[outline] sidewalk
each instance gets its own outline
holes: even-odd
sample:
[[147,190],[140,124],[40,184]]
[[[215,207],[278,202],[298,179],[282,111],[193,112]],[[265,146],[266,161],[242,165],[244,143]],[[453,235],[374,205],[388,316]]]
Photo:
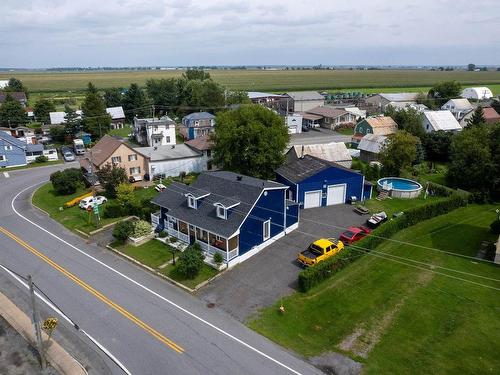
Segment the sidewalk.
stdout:
[[[26,314],[15,305],[4,295],[0,292],[0,314],[9,324],[15,330],[27,341],[36,348],[36,341],[31,321]],[[74,358],[69,355],[58,343],[51,339],[46,350],[46,354],[47,360],[53,368],[55,368],[60,374],[69,375],[86,375],[87,373]],[[47,339],[47,335],[42,333],[44,341]]]

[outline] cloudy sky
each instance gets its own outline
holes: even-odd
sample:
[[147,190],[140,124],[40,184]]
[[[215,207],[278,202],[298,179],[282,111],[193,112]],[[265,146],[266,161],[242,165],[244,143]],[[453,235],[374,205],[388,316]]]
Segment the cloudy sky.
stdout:
[[359,0],[355,1],[323,0],[256,0],[248,1],[214,0],[0,0],[0,67],[121,66],[154,65],[208,65],[311,64],[338,65],[403,64],[407,65],[456,64],[500,64],[500,8],[497,0]]

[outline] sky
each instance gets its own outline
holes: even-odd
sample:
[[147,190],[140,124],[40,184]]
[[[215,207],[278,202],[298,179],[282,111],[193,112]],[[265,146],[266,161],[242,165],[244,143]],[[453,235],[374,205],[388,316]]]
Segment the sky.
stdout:
[[497,0],[393,0],[389,1],[373,0],[260,0],[244,1],[222,0],[23,0],[0,0],[0,67],[23,68],[125,66],[275,65],[465,65],[469,63],[495,65],[500,64],[500,8]]

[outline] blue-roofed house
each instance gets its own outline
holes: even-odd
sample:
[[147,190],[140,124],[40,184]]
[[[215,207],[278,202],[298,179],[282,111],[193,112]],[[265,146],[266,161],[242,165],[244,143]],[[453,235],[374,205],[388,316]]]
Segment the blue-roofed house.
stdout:
[[226,171],[202,172],[192,185],[173,183],[153,199],[153,203],[159,206],[160,212],[152,216],[152,222],[157,223],[157,230],[164,230],[170,235],[186,243],[198,242],[206,255],[211,257],[218,251],[230,268],[258,252],[298,226],[299,212],[297,203],[285,200],[288,186],[275,182],[263,180]]
[[212,132],[214,128],[215,124],[215,116],[207,112],[194,112],[183,117],[180,132],[186,140],[191,140],[206,135]]
[[24,142],[3,131],[0,131],[0,168],[12,167],[21,166],[27,165],[26,154],[27,147],[28,145]]

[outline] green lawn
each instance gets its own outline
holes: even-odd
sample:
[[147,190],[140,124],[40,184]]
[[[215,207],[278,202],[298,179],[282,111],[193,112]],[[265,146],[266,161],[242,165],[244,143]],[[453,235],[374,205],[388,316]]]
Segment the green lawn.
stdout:
[[343,129],[335,130],[335,131],[340,134],[345,135],[353,135],[354,133],[354,128],[341,128]]
[[[280,344],[308,357],[331,351],[342,352],[364,362],[364,374],[426,374],[431,373],[492,374],[500,372],[500,357],[497,350],[500,328],[498,291],[487,287],[499,288],[500,270],[498,266],[392,241],[386,241],[375,250],[430,264],[434,271],[470,281],[471,283],[441,275],[371,255],[365,255],[336,274],[330,279],[305,294],[296,293],[282,300],[287,312],[283,315],[278,313],[279,303],[264,310],[249,322],[250,327]],[[495,219],[494,205],[471,205],[402,230],[393,239],[462,254],[474,256],[483,240],[493,241],[494,237],[487,227]],[[463,273],[454,272],[437,267],[446,267]],[[416,266],[427,267],[421,264],[403,261]]]
[[4,168],[0,171],[7,172],[15,170],[19,170],[35,168],[39,167],[56,165],[64,163],[62,162],[64,161],[60,159],[58,160],[53,161],[49,161],[42,163],[31,163],[25,166],[21,166],[9,168]]
[[[385,211],[388,216],[391,217],[393,213],[404,211],[408,209],[420,206],[427,203],[443,199],[442,197],[434,197],[428,196],[425,200],[423,194],[418,197],[413,199],[404,199],[388,198],[384,200],[380,201],[373,199],[365,201],[364,206],[368,208],[372,214],[378,212]],[[374,197],[377,195],[374,193]]]
[[[64,196],[56,195],[50,183],[46,183],[36,190],[33,196],[33,204],[38,207],[49,213],[52,218],[71,230],[79,230],[87,234],[97,229],[95,222],[95,216],[79,208],[78,205],[70,208],[64,208],[64,203],[84,194],[90,189],[80,188],[75,194]],[[100,206],[100,216],[99,227],[118,221],[125,217],[113,218],[104,218],[103,215],[106,209],[106,205],[112,200],[108,200],[108,202]],[[139,189],[135,190],[136,196],[140,199],[151,199],[158,193],[151,187],[147,189]]]
[[127,255],[148,266],[156,270],[161,265],[171,260],[172,260],[172,248],[169,246],[157,240],[151,240],[137,247],[135,247],[129,244],[118,246],[113,245],[111,246]]
[[109,135],[118,136],[124,138],[128,138],[128,136],[131,132],[132,134],[132,127],[129,125],[124,125],[124,127],[120,129],[113,129],[108,132]]
[[434,171],[419,175],[419,178],[424,181],[428,181],[446,186],[446,175],[448,168],[448,164],[446,163],[437,162],[433,164],[435,165]]
[[165,269],[160,270],[161,273],[174,280],[192,289],[194,289],[198,284],[211,278],[216,275],[218,271],[211,267],[203,263],[203,266],[200,272],[196,278],[192,279],[187,279],[182,275],[178,271],[176,267],[172,265],[168,265]]

